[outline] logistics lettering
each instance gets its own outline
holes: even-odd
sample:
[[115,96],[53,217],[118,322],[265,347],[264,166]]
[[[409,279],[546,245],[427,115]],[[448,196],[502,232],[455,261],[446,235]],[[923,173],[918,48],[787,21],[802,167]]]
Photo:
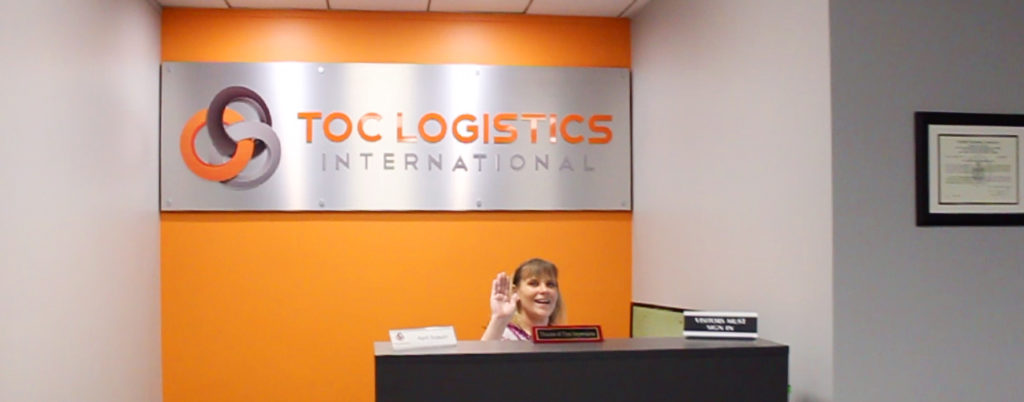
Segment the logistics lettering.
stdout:
[[[419,117],[413,126],[408,126],[402,112],[395,113],[393,122],[394,132],[385,133],[382,129],[385,117],[377,113],[366,113],[355,120],[346,113],[335,111],[327,113],[320,111],[298,112],[297,118],[304,121],[306,143],[312,143],[318,134],[329,141],[339,143],[349,139],[354,132],[365,142],[377,142],[388,136],[393,136],[398,143],[415,143],[419,141],[437,143],[449,137],[463,143],[504,144],[522,141],[528,136],[530,143],[536,144],[540,141],[555,143],[562,141],[571,144],[608,144],[613,138],[613,132],[607,124],[613,121],[613,116],[606,114],[595,114],[588,117],[578,114],[569,114],[561,117],[556,114],[532,113],[460,114],[454,117],[432,112]],[[529,130],[521,136],[516,122],[529,122]]]

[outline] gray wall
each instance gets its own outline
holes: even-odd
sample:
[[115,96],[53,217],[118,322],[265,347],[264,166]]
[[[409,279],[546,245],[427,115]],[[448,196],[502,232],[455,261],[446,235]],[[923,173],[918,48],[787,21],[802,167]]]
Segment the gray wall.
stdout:
[[52,1],[2,0],[0,8],[0,198],[0,402],[75,401],[157,401],[161,399],[158,179],[158,102],[160,46],[160,12],[148,0],[74,0]]
[[913,113],[919,110],[1024,114],[1024,3],[1019,1],[907,0],[832,0],[831,11],[834,197],[835,389],[837,401],[1021,401],[1024,390],[1024,227],[915,227]]
[[828,10],[826,0],[653,0],[632,19],[634,182],[633,253],[633,297],[636,301],[699,309],[754,311],[760,313],[760,335],[791,346],[790,373],[794,401],[826,401],[832,397],[832,227]]

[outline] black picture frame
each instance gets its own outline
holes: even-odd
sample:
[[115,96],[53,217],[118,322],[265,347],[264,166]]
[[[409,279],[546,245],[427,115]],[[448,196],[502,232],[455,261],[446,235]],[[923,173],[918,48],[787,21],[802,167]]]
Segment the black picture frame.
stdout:
[[[1024,140],[1024,115],[936,112],[920,111],[915,113],[916,201],[916,222],[918,226],[1005,226],[1024,225],[1024,202],[1021,195],[1021,179],[1024,175],[1020,159]],[[1006,199],[966,202],[944,202],[944,195],[935,198],[935,194],[941,194],[942,177],[939,160],[942,152],[937,150],[941,144],[932,144],[945,138],[951,141],[957,141],[956,137],[973,137],[989,139],[1007,144],[1016,144],[1013,164],[1017,169],[1007,169],[1016,180],[1013,184],[1016,196],[1010,195],[1011,191],[1004,192]],[[935,131],[950,130],[949,134],[932,134],[931,126],[938,126]],[[943,211],[932,211],[934,205],[940,205]],[[977,169],[983,172],[977,176],[985,177],[984,169]],[[933,173],[937,169],[940,173],[933,179]],[[1009,153],[1010,146],[1005,146],[1005,153]],[[1007,201],[1014,198],[1015,202]]]

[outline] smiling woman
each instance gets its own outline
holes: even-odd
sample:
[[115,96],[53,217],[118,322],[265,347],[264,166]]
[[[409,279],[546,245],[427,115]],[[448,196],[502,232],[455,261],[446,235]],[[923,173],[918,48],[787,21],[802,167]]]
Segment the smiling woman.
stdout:
[[534,258],[523,263],[516,270],[510,284],[508,276],[503,272],[498,274],[492,283],[491,299],[491,317],[481,340],[531,340],[533,327],[546,326],[561,322],[564,317],[563,301],[558,289],[557,268],[553,263],[539,258]]

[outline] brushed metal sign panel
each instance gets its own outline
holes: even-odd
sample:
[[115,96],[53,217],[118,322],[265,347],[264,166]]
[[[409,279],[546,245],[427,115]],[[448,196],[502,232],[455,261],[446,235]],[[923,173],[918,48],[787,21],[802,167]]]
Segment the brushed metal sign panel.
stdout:
[[162,67],[161,118],[161,210],[389,211],[394,210],[631,210],[630,78],[628,69],[494,66],[276,62],[272,63],[164,63]]

